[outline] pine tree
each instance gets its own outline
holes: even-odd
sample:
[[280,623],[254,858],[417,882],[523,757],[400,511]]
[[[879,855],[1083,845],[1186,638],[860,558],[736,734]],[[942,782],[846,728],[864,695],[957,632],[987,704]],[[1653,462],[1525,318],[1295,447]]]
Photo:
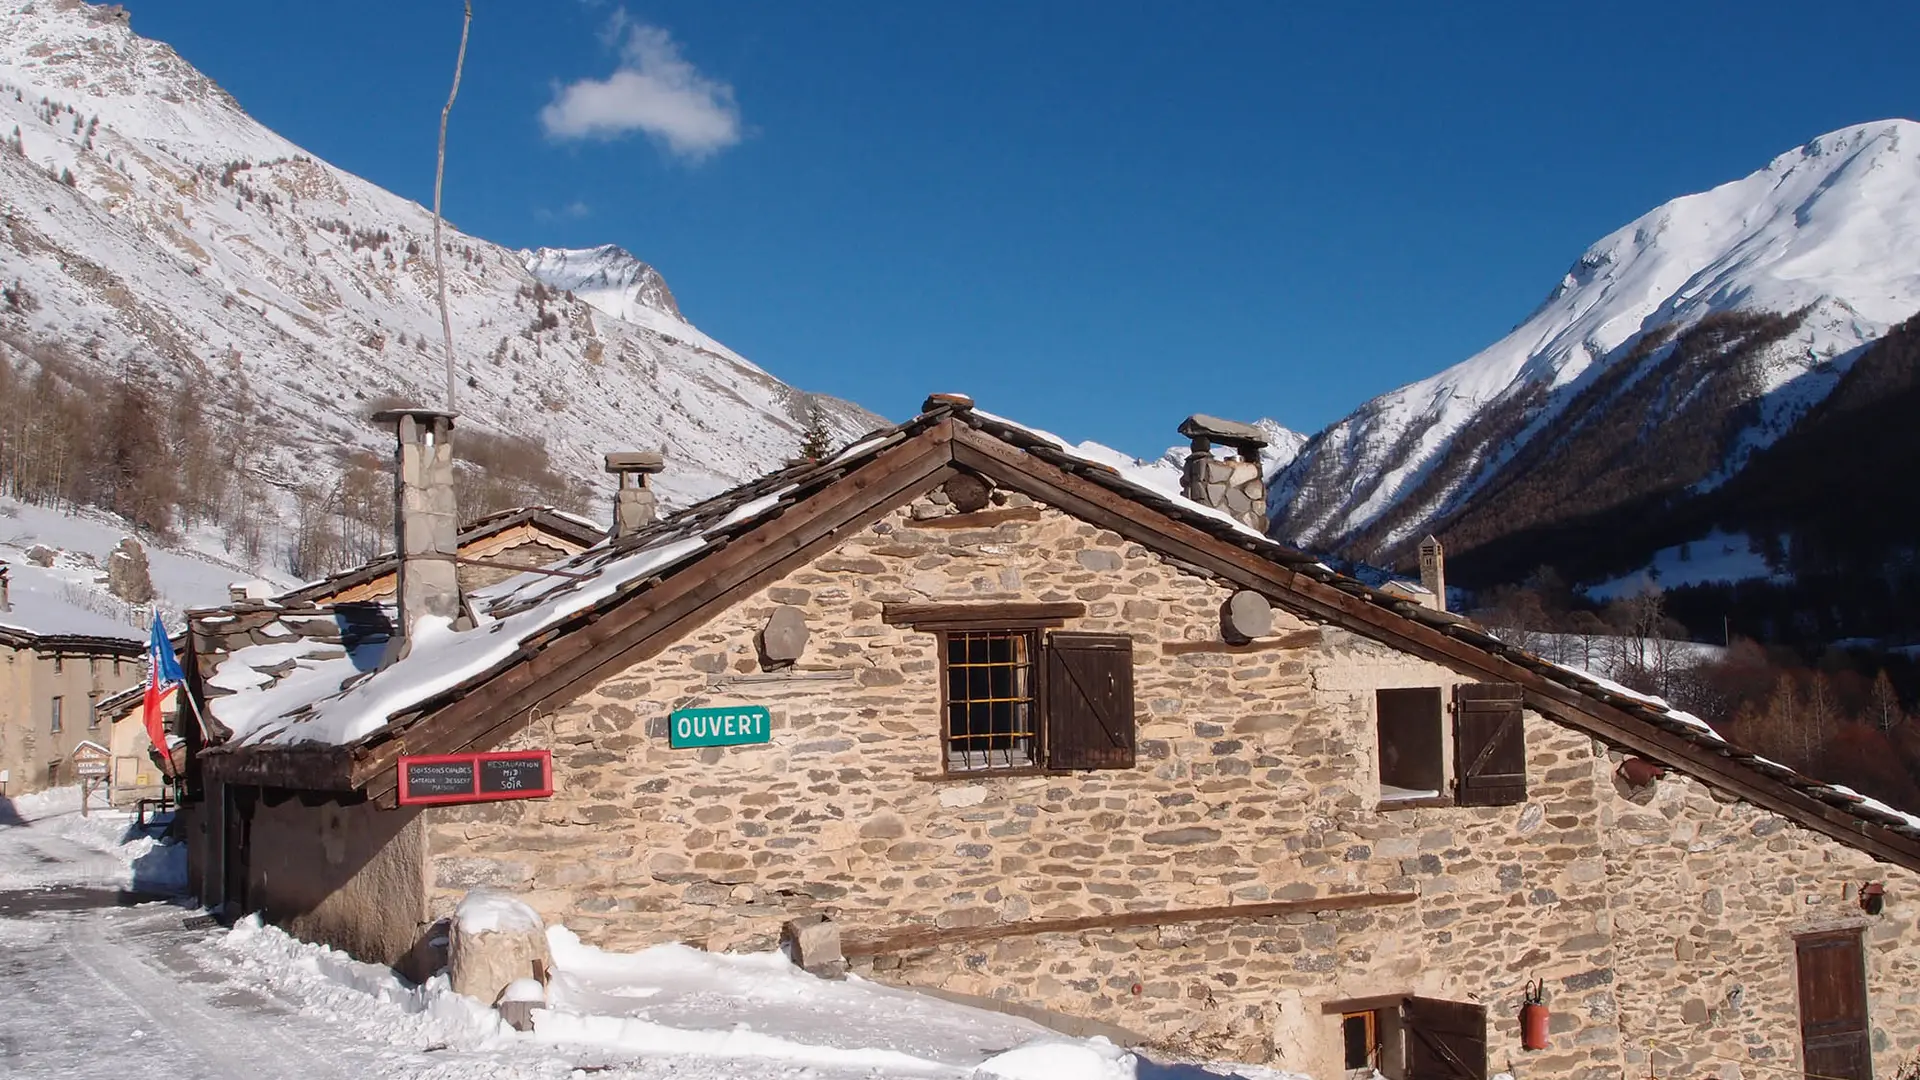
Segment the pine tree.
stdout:
[[807,425],[802,434],[800,455],[804,460],[815,461],[825,460],[836,449],[832,433],[827,425],[824,413],[817,403],[810,402]]

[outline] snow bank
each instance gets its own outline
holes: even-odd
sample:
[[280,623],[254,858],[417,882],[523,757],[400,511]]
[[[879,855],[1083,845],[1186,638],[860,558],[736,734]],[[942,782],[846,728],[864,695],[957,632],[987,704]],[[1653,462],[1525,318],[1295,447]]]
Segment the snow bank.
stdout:
[[538,932],[545,926],[539,915],[527,904],[508,895],[484,890],[473,890],[457,906],[454,917],[455,924],[469,933],[478,934],[505,932]]
[[231,963],[242,977],[303,1001],[304,1010],[321,1016],[342,1030],[373,1041],[418,1047],[438,1046],[468,1051],[495,1050],[512,1044],[514,1034],[494,1011],[451,991],[444,974],[415,987],[384,966],[361,962],[338,950],[294,939],[279,928],[263,924],[256,913],[238,921],[229,932],[209,939],[205,947]]
[[995,1078],[1002,1080],[1135,1080],[1135,1058],[1106,1040],[1097,1037],[1086,1041],[1038,1041],[994,1056],[976,1068],[973,1075],[980,1080]]
[[[135,814],[111,807],[104,791],[95,791],[86,815],[81,814],[81,789],[68,785],[10,799],[13,812],[33,828],[48,832],[102,857],[81,870],[90,885],[121,888],[156,895],[181,895],[187,890],[186,845],[162,837],[163,825],[137,831]],[[54,880],[61,876],[61,868],[49,868],[43,873],[20,872],[12,875],[31,885],[79,883]]]

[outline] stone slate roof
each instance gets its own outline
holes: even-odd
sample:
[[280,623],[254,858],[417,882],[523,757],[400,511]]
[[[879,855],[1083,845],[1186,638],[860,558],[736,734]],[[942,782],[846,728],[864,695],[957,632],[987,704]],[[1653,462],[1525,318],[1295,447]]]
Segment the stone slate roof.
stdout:
[[[1164,536],[1141,543],[1217,578],[1249,574],[1278,602],[1486,680],[1520,682],[1530,708],[1883,858],[1920,870],[1920,819],[1838,785],[1825,784],[1734,746],[1697,718],[1601,678],[1533,656],[1457,614],[1435,610],[1337,572],[1314,556],[1274,540],[1222,512],[1161,489],[1113,460],[1096,460],[1052,435],[980,411],[960,395],[935,395],[920,416],[871,434],[829,460],[795,463],[707,500],[616,543],[604,542],[552,567],[569,577],[524,575],[492,587],[475,598],[479,625],[413,655],[342,690],[275,702],[275,745],[214,748],[209,766],[234,781],[374,791],[398,753],[453,752],[478,732],[496,740],[505,728],[470,722],[519,685],[511,682],[528,659],[574,636],[613,632],[599,616],[624,605],[637,605],[633,624],[652,625],[689,592],[681,578],[704,579],[713,598],[680,618],[702,620],[731,601],[714,580],[731,569],[727,553],[760,533],[787,527],[835,493],[889,491],[883,460],[944,426],[972,449],[963,465],[991,473],[995,456],[1013,450],[1007,468],[1046,473],[1066,501],[1069,514],[1108,514],[1113,527]],[[463,727],[451,723],[415,742],[415,725],[457,714]],[[1204,551],[1154,518],[1205,534]]]

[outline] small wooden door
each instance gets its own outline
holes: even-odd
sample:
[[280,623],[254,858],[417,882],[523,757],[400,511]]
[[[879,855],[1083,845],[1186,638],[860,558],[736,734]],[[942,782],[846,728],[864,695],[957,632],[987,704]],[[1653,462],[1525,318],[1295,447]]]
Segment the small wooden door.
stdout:
[[222,855],[222,906],[230,917],[238,919],[251,911],[247,896],[250,873],[250,835],[254,804],[254,791],[222,784],[223,796]]
[[1866,985],[1861,931],[1849,930],[1797,938],[1796,947],[1804,1073],[1815,1080],[1871,1080],[1872,1072]]
[[1485,1080],[1487,1073],[1486,1009],[1482,1006],[1468,1003],[1408,997],[1402,1003],[1401,1014],[1405,1035],[1408,1080]]

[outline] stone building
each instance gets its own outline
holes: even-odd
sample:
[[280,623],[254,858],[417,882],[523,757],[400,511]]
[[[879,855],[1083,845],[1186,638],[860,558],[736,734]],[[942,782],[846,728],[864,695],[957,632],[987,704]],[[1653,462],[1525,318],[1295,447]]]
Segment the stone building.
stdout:
[[[457,567],[461,587],[474,590],[514,575],[514,567],[541,566],[574,555],[604,538],[606,529],[591,521],[552,507],[536,506],[499,511],[470,521],[458,534],[459,556],[475,561]],[[380,602],[394,597],[398,558],[390,552],[363,565],[312,582],[274,597],[277,602],[290,605]]]
[[[594,944],[623,949],[672,940],[737,951],[772,947],[785,920],[827,914],[855,973],[1000,1006],[1092,1019],[1165,1045],[1333,1076],[1375,1066],[1388,1077],[1635,1077],[1890,1074],[1920,1046],[1920,820],[1744,753],[1686,714],[1506,646],[1457,615],[1367,587],[1267,538],[1196,484],[1179,494],[943,395],[920,416],[821,462],[797,464],[532,575],[460,597],[472,625],[420,626],[397,662],[383,641],[347,636],[325,657],[227,653],[201,671],[236,690],[207,701],[222,740],[198,752],[188,827],[200,894],[380,962],[419,966],[436,922],[473,886],[510,890]],[[550,798],[429,806],[400,802],[401,766],[412,757],[497,749],[551,752]],[[1552,1016],[1547,1047],[1525,1050],[1516,1018],[1528,982],[1538,980]]]
[[[157,800],[168,795],[166,770],[154,749],[144,721],[145,685],[139,684],[103,699],[96,705],[107,734],[102,741],[111,755],[107,794],[113,806],[130,808],[143,800]],[[184,722],[176,716],[182,697],[177,693],[166,696],[162,705],[163,722],[169,732],[180,730]]]
[[[144,644],[129,631],[123,638],[109,633],[73,632],[71,612],[15,605],[11,599],[8,567],[0,563],[0,796],[15,796],[76,782],[71,757],[82,741],[103,742],[105,730],[97,705],[101,700],[139,680]],[[79,623],[89,630],[113,630],[111,621],[81,612]]]

